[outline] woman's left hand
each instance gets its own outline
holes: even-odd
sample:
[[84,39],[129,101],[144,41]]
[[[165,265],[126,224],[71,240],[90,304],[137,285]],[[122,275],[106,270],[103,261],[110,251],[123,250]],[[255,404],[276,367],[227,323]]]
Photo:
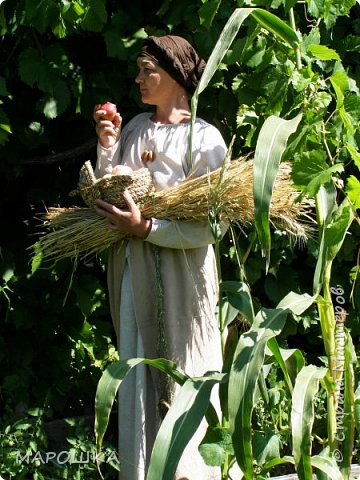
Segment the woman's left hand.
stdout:
[[146,238],[150,232],[152,223],[151,219],[145,218],[142,214],[128,191],[124,191],[123,196],[128,208],[127,210],[121,209],[100,199],[94,200],[97,206],[96,211],[99,215],[107,219],[109,228],[119,231],[121,233],[125,233],[137,236],[141,238]]

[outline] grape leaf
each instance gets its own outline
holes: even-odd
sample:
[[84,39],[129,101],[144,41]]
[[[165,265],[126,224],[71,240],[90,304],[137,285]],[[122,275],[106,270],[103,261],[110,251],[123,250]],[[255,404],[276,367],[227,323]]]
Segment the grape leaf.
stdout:
[[347,180],[346,192],[349,198],[354,205],[356,209],[360,208],[360,182],[355,176],[351,175]]

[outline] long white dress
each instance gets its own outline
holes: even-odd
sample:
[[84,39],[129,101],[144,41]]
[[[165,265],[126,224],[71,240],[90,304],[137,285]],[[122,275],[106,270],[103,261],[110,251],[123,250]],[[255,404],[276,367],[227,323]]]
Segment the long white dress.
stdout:
[[[222,363],[220,334],[214,315],[217,298],[217,275],[210,228],[207,224],[153,219],[151,232],[145,240],[134,238],[123,244],[116,245],[110,253],[108,268],[109,298],[112,318],[118,338],[119,355],[121,359],[140,357],[155,358],[164,357],[172,360],[190,376],[199,376],[210,370],[221,371]],[[95,173],[98,178],[109,172],[119,163],[136,170],[146,166],[151,172],[156,190],[178,185],[190,174],[199,176],[222,165],[226,152],[226,146],[220,133],[215,127],[200,119],[196,119],[192,144],[192,166],[188,157],[189,124],[160,124],[152,122],[150,113],[142,113],[133,118],[123,129],[120,142],[108,150],[98,145],[98,157]],[[160,422],[158,406],[159,398],[171,399],[179,388],[172,383],[164,382],[164,378],[153,369],[140,364],[124,380],[119,392],[119,456],[121,464],[120,480],[144,480],[154,439]],[[220,471],[206,466],[197,450],[199,444],[206,431],[206,421],[201,426],[187,447],[179,463],[175,480],[201,480],[220,479]],[[145,163],[140,158],[145,150],[154,152],[154,161]]]

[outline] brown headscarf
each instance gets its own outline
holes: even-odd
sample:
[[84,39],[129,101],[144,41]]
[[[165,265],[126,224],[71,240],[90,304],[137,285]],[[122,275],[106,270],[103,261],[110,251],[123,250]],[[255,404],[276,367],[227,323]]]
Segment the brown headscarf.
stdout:
[[198,84],[206,64],[204,60],[198,55],[196,51],[188,41],[182,37],[170,35],[166,35],[160,37],[150,36],[145,40],[142,48],[139,57],[146,57],[154,61],[191,94],[193,94]]

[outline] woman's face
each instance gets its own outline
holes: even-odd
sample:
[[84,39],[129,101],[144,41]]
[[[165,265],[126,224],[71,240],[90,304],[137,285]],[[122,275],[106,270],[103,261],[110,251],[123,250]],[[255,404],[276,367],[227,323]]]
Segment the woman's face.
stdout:
[[177,92],[179,87],[181,88],[177,82],[163,69],[155,63],[147,59],[140,57],[137,62],[139,70],[138,74],[135,79],[135,81],[139,86],[142,102],[146,104],[155,105],[160,105],[169,101]]

